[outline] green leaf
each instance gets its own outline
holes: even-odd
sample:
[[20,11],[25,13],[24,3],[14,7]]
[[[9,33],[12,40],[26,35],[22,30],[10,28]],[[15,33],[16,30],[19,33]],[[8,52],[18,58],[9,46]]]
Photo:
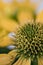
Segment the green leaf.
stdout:
[[7,53],[11,51],[12,50],[10,50],[5,47],[0,47],[0,54],[5,53]]

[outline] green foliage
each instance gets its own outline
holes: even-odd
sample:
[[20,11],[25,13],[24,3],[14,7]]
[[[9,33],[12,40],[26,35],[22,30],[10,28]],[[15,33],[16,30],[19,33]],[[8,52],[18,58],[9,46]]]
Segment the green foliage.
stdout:
[[18,21],[18,16],[17,18],[18,11],[19,10],[15,11],[15,13],[14,13],[9,17],[12,19],[16,21],[17,23]]
[[38,59],[36,57],[31,61],[31,65],[38,65]]
[[11,51],[12,50],[10,50],[6,47],[0,47],[0,54],[5,53],[7,53]]

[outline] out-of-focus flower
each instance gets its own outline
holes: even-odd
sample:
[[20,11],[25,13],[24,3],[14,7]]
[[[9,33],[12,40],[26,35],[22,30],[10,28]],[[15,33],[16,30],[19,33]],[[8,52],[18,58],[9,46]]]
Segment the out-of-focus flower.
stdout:
[[[43,11],[42,11],[38,13],[37,16],[36,20],[39,21],[37,22],[43,23]],[[40,21],[41,21],[42,22],[40,22]]]
[[2,28],[3,28],[7,31],[12,32],[16,31],[18,27],[18,23],[17,25],[16,21],[9,19],[4,17],[3,19],[3,16],[0,20],[2,21],[0,21]]

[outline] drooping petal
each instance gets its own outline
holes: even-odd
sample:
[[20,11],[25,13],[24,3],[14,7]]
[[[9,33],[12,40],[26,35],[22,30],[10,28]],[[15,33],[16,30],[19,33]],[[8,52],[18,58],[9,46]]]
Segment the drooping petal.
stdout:
[[14,65],[30,65],[30,59],[28,60],[29,59],[25,59],[21,58],[23,59],[20,58]]
[[10,55],[6,54],[0,54],[0,65],[10,65],[12,61]]
[[21,64],[23,59],[20,57],[17,62],[12,65],[20,65]]
[[30,58],[29,60],[25,59],[22,64],[23,65],[30,65],[31,61],[30,63]]
[[13,61],[16,56],[17,54],[15,51],[15,50],[13,50],[9,52],[8,55],[10,55],[12,58]]
[[42,57],[38,59],[38,65],[43,65],[43,57]]

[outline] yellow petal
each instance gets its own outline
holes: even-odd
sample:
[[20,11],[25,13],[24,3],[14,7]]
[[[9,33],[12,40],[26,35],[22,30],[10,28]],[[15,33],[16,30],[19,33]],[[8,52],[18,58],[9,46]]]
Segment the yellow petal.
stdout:
[[42,57],[38,59],[38,65],[43,65],[43,57]]
[[12,61],[10,56],[7,54],[0,54],[0,65],[10,65]]
[[22,63],[22,65],[30,65],[30,59],[28,60],[29,59],[25,59]]
[[22,63],[23,59],[20,57],[17,62],[12,65],[20,65]]
[[19,21],[21,25],[22,25],[32,20],[33,18],[32,19],[32,14],[29,12],[25,11],[21,11],[18,16]]
[[10,55],[12,58],[12,60],[16,57],[17,53],[16,54],[15,50],[13,50],[9,52],[8,55]]
[[21,59],[19,63],[16,65],[22,65],[23,59]]
[[30,58],[28,61],[27,59],[26,65],[31,65],[31,63]]
[[0,47],[5,47],[14,43],[12,41],[8,36],[6,36],[4,37],[0,40],[1,44],[0,42]]
[[6,31],[13,32],[17,30],[18,24],[17,25],[16,21],[10,19],[4,18],[2,18],[0,23],[1,25]]
[[22,59],[18,60],[15,64],[14,62],[14,65],[30,65],[30,58],[29,60],[27,59]]
[[38,13],[37,16],[37,21],[41,23],[43,23],[43,11],[42,11]]

